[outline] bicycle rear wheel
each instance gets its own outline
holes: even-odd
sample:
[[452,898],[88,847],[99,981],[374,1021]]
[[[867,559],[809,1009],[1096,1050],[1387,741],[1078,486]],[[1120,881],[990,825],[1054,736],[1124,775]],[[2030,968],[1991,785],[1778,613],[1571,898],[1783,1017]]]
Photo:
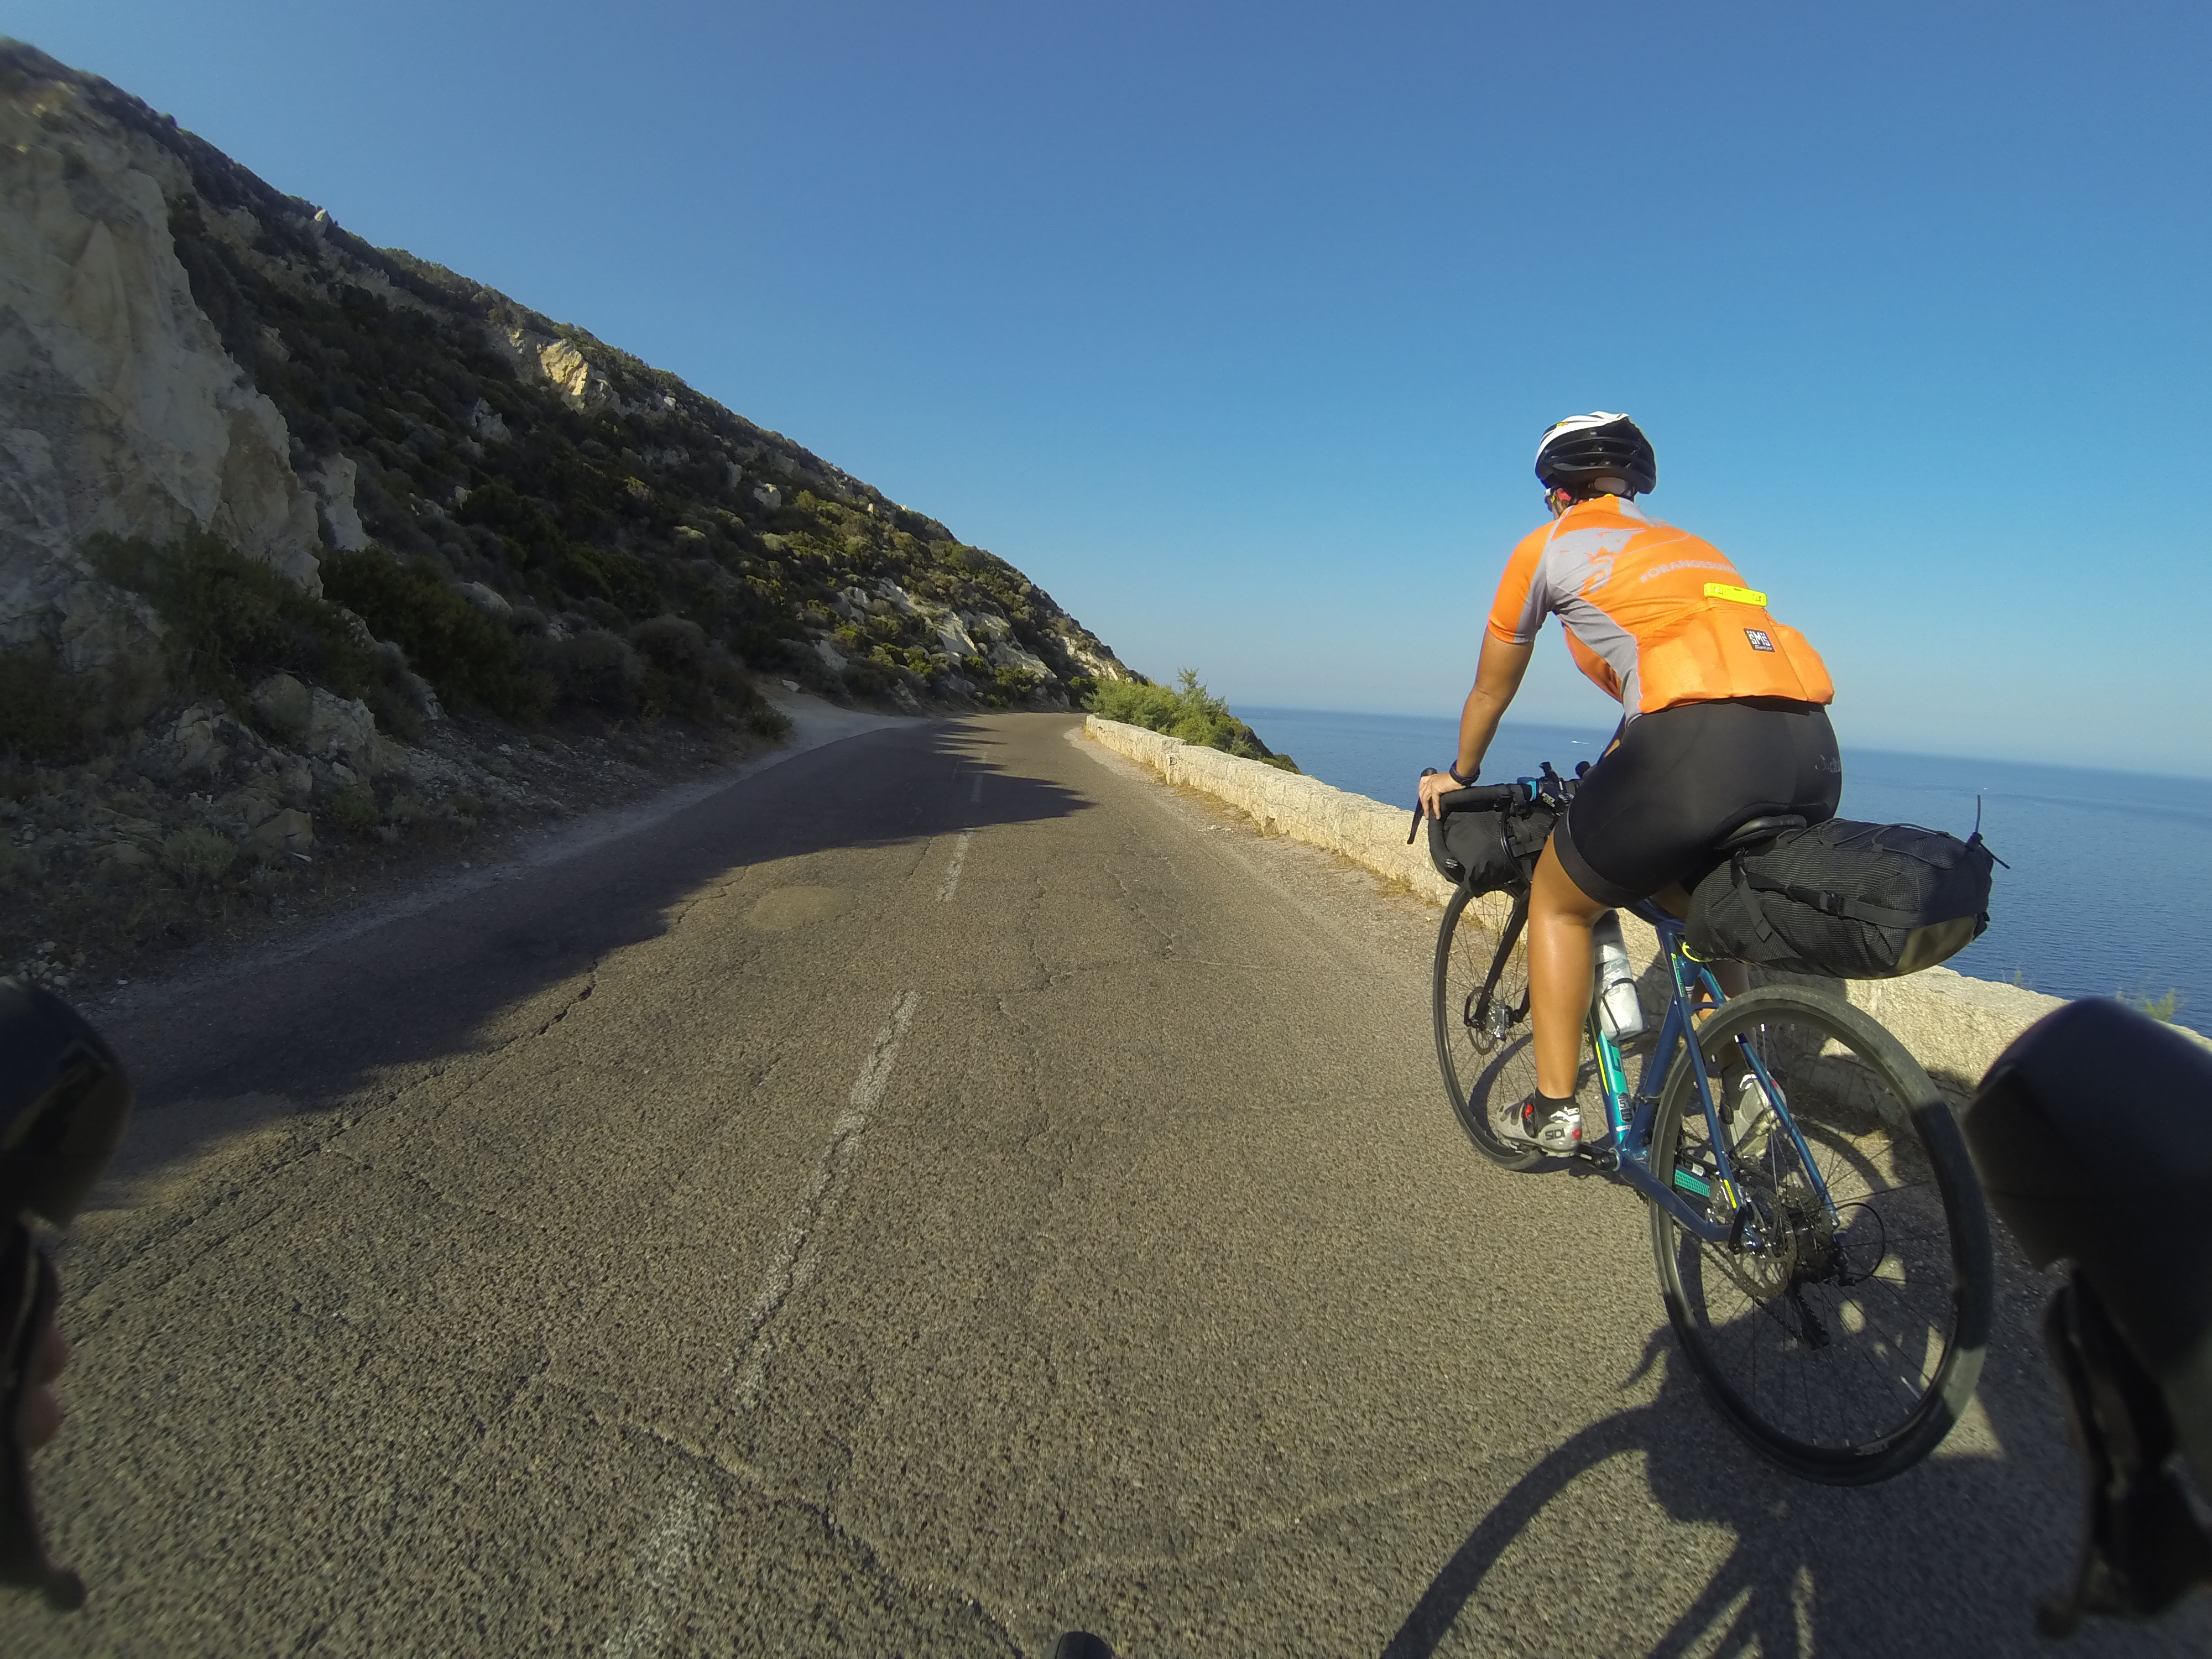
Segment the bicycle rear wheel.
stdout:
[[1491,936],[1480,916],[1468,914],[1473,894],[1462,885],[1449,901],[1441,926],[1434,964],[1433,1015],[1438,1056],[1447,1096],[1467,1134],[1481,1154],[1509,1170],[1528,1170],[1547,1161],[1544,1154],[1504,1142],[1491,1126],[1491,1112],[1497,1103],[1522,1101],[1536,1085],[1530,1036],[1524,897],[1516,902],[1502,936]]
[[[1760,1452],[1802,1479],[1850,1486],[1890,1479],[1926,1455],[1955,1424],[1978,1379],[1990,1320],[1994,1276],[1987,1215],[1958,1126],[1923,1070],[1876,1021],[1838,999],[1803,987],[1776,985],[1730,1000],[1698,1030],[1742,1202],[1732,1206],[1720,1194],[1709,1123],[1686,1054],[1672,1071],[1658,1107],[1650,1167],[1697,1210],[1736,1223],[1730,1241],[1716,1246],[1686,1231],[1656,1201],[1650,1206],[1654,1252],[1668,1314],[1686,1354],[1726,1419]],[[1807,1158],[1834,1206],[1820,1205]]]

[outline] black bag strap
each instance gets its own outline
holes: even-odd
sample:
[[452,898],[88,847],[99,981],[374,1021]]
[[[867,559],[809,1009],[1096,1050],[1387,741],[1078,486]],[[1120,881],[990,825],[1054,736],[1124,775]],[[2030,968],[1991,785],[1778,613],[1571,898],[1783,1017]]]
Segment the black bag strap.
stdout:
[[1803,888],[1743,870],[1744,879],[1758,890],[1779,893],[1825,914],[1864,922],[1876,927],[1910,929],[1954,918],[1930,917],[1922,912],[1897,910],[1825,890]]
[[[1746,898],[1741,908],[1742,916],[1749,921],[1757,937],[1763,944],[1771,943],[1777,936],[1777,929],[1757,903]],[[1739,893],[1756,884],[1745,867],[1745,853],[1740,849],[1729,860],[1731,886]]]

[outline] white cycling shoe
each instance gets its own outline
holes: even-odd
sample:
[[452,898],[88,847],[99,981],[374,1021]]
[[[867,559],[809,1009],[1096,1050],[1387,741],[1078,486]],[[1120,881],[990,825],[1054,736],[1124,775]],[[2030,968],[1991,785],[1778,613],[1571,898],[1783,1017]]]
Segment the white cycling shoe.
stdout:
[[1509,1145],[1526,1146],[1561,1157],[1574,1152],[1583,1139],[1580,1110],[1572,1104],[1546,1117],[1538,1117],[1540,1105],[1534,1096],[1519,1102],[1502,1105],[1492,1112],[1492,1127],[1498,1137]]

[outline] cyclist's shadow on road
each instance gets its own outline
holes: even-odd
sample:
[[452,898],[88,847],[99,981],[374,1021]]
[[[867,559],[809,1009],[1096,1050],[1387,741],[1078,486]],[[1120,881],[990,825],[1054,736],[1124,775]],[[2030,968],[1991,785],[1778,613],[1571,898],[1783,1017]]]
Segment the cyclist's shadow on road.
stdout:
[[[2033,1651],[2033,1603],[2060,1585],[2078,1523],[2078,1492],[2056,1409],[2024,1372],[1982,1394],[2005,1455],[1937,1457],[1879,1487],[1837,1490],[1797,1480],[1758,1460],[1718,1419],[1665,1328],[1653,1334],[1638,1370],[1661,1368],[1658,1396],[1582,1430],[1531,1468],[1482,1519],[1440,1570],[1382,1651],[1385,1659],[1425,1659],[1437,1650],[1511,1543],[1580,1477],[1620,1454],[1642,1453],[1651,1493],[1671,1522],[1728,1528],[1735,1540],[1729,1555],[1648,1653],[1764,1654]],[[1601,1524],[1578,1530],[1577,1549],[1623,1553],[1633,1544]]]

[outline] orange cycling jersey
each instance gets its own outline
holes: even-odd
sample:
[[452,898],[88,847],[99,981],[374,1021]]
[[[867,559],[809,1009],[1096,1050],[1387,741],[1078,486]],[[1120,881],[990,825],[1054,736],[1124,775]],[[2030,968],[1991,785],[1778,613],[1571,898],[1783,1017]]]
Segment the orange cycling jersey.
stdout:
[[1834,693],[1822,659],[1799,634],[1768,616],[1765,595],[1748,589],[1730,561],[1711,544],[1647,516],[1627,497],[1600,495],[1566,508],[1552,524],[1525,537],[1510,557],[1488,621],[1488,632],[1507,644],[1531,643],[1549,613],[1559,615],[1575,660],[1584,674],[1624,705],[1627,718],[1685,703],[1744,697],[1774,697],[1825,706]]

